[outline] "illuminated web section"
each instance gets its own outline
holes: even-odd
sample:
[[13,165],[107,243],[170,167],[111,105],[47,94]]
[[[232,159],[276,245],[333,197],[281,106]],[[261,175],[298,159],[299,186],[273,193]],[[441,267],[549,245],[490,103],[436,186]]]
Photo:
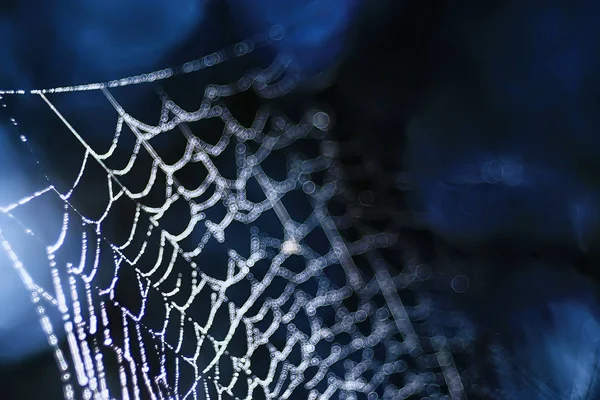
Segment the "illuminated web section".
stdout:
[[[278,56],[269,68],[250,71],[232,84],[207,86],[196,110],[184,110],[163,91],[158,94],[161,107],[158,124],[143,122],[124,108],[112,88],[147,83],[174,75],[173,69],[108,83],[32,91],[82,145],[83,154],[79,172],[70,189],[60,191],[53,185],[3,209],[0,241],[35,304],[64,381],[64,398],[125,399],[277,398],[352,399],[464,398],[464,387],[451,354],[465,350],[470,338],[433,335],[425,323],[431,312],[426,296],[415,295],[416,303],[405,307],[400,292],[409,292],[421,282],[416,258],[407,258],[402,274],[393,274],[378,250],[394,245],[398,236],[385,232],[364,234],[350,242],[338,230],[349,218],[330,215],[329,201],[347,194],[327,113],[310,109],[296,123],[266,107],[259,108],[252,123],[245,127],[220,100],[251,90],[264,98],[281,97],[295,85],[293,75],[285,76],[286,59]],[[115,111],[115,134],[108,149],[96,150],[62,113],[51,97],[57,93],[74,97],[91,90],[100,93]],[[102,172],[107,201],[98,216],[85,215],[74,199],[92,167]],[[63,210],[62,225],[54,227],[57,239],[51,244],[23,223],[23,216],[45,201]],[[37,284],[27,262],[37,250],[45,252],[54,286],[46,289]],[[184,139],[179,159],[169,163],[154,142],[162,136]],[[194,124],[209,120],[222,122],[222,132],[216,143],[210,144],[195,133]],[[287,153],[283,179],[273,179],[267,172],[271,159]],[[219,53],[181,67],[185,74],[227,58]],[[134,189],[128,182],[140,180],[137,168],[144,158],[150,160],[146,181]],[[287,202],[292,196],[300,196],[311,210],[304,215]],[[184,183],[181,177],[186,168],[194,168],[195,184]],[[125,157],[120,148],[126,134],[135,143]],[[318,155],[309,158],[296,148],[304,146],[321,149]],[[235,177],[226,177],[219,166],[235,162]],[[130,233],[124,240],[117,240],[110,224]],[[238,54],[247,54],[255,45],[246,40]],[[368,260],[368,270],[354,263],[358,255]]]

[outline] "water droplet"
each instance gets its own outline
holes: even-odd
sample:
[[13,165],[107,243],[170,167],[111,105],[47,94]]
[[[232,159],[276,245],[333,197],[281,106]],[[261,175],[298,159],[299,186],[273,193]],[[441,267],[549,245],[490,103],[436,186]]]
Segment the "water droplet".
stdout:
[[468,278],[464,275],[458,275],[453,278],[451,285],[454,291],[458,293],[463,293],[467,291],[469,287],[470,282]]

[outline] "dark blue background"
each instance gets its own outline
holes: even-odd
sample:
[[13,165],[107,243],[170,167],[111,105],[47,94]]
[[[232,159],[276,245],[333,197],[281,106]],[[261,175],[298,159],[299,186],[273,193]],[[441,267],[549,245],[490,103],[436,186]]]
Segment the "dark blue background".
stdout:
[[[388,185],[404,188],[393,196],[397,208],[415,216],[407,234],[419,245],[438,273],[459,269],[471,277],[471,289],[453,303],[470,314],[483,336],[496,338],[509,353],[508,372],[496,373],[486,349],[481,355],[490,371],[490,380],[518,399],[565,398],[576,382],[589,383],[598,360],[578,355],[595,354],[600,333],[597,316],[596,282],[587,276],[597,274],[599,164],[598,159],[598,54],[600,5],[592,1],[573,2],[556,0],[537,4],[514,1],[395,1],[369,2],[333,0],[255,1],[120,1],[104,2],[63,0],[54,2],[24,1],[4,6],[1,14],[0,87],[25,89],[105,80],[175,64],[220,48],[277,23],[288,27],[286,37],[253,57],[252,62],[262,63],[279,50],[296,56],[292,69],[302,76],[304,94],[281,104],[289,107],[308,98],[329,102],[335,111],[339,135],[359,138],[366,158],[390,174]],[[34,171],[12,175],[23,170],[22,145],[15,139],[20,129],[8,124],[0,137],[0,199],[8,198],[16,186],[33,187],[39,178]],[[16,105],[6,112],[33,130],[38,122],[26,112],[28,105]],[[0,351],[18,342],[19,332],[38,328],[34,321],[0,337]],[[62,106],[75,113],[95,108],[95,99],[76,104],[65,102]],[[40,150],[52,145],[51,132],[36,138]],[[19,372],[37,374],[28,363]],[[33,353],[22,347],[24,361]],[[5,383],[15,376],[2,372]],[[579,356],[583,367],[575,367]]]

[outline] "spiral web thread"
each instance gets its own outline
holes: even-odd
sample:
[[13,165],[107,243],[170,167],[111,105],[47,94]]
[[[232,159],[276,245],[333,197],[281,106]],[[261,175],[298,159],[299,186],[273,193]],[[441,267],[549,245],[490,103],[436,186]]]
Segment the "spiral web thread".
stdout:
[[[177,71],[171,69],[106,83],[30,91],[40,98],[85,149],[79,173],[69,191],[58,192],[54,184],[2,209],[0,242],[32,299],[63,379],[65,398],[123,399],[274,398],[345,399],[464,398],[465,392],[451,353],[464,349],[465,340],[423,336],[413,323],[426,321],[431,311],[424,296],[416,306],[405,307],[398,293],[419,284],[416,261],[408,257],[401,273],[392,275],[378,249],[395,245],[398,237],[388,232],[367,234],[352,242],[344,239],[337,228],[350,220],[344,215],[332,217],[327,206],[332,199],[346,194],[336,145],[327,130],[328,114],[310,109],[297,124],[271,113],[267,107],[259,109],[251,126],[243,126],[219,100],[251,89],[266,99],[282,96],[294,88],[294,74],[285,75],[287,60],[279,55],[269,68],[251,71],[230,85],[209,85],[197,110],[185,111],[161,92],[162,109],[158,126],[145,123],[128,114],[111,91],[113,87],[142,84],[173,76]],[[95,151],[53,104],[52,93],[67,93],[75,98],[80,91],[100,91],[117,113],[114,139],[107,152]],[[72,201],[91,164],[102,167],[109,200],[100,218],[85,217]],[[65,210],[55,243],[40,245],[42,239],[22,223],[18,215],[42,202],[59,202]],[[17,250],[17,242],[28,243],[25,248],[45,251],[54,284],[52,288],[38,286],[29,270],[24,252]],[[178,73],[190,73],[252,51],[261,41],[246,40],[229,49],[183,65]],[[116,244],[102,228],[122,203],[134,203],[129,239]],[[228,233],[233,225],[244,228],[250,238],[244,249],[227,248],[227,262],[208,270],[212,255],[206,249],[214,242],[227,246]],[[167,165],[152,141],[162,135],[184,135],[187,144],[179,161]],[[138,192],[122,184],[145,151],[153,160],[147,184]],[[193,133],[189,124],[210,118],[223,121],[223,134],[216,144],[209,144]],[[289,150],[286,180],[275,181],[261,167],[271,155]],[[294,220],[294,210],[284,206],[284,198],[294,191],[306,197],[313,211],[305,221]],[[170,231],[162,225],[171,208],[183,203],[190,209],[186,227],[181,231]],[[223,178],[215,163],[225,151],[234,151],[237,167],[236,179]],[[189,164],[203,171],[205,178],[192,188],[185,187],[175,176]],[[135,145],[124,167],[114,168],[121,137],[127,134],[135,136]],[[284,235],[276,238],[260,230],[262,217],[275,215]],[[311,141],[322,150],[316,158],[305,159],[293,150],[296,143]],[[314,250],[305,238],[320,230],[330,245],[323,255]],[[164,202],[159,207],[144,203],[161,179],[165,179]],[[262,189],[264,200],[250,202],[245,189],[252,180]],[[346,283],[337,284],[326,277],[327,270],[342,267]],[[365,256],[373,273],[370,279],[354,262],[354,256]],[[210,209],[222,206],[226,213],[221,220],[210,220]],[[246,296],[232,300],[241,285],[249,288]],[[269,364],[260,375],[252,368],[261,362]],[[108,371],[112,368],[118,371],[117,385],[111,380]],[[326,176],[319,185],[310,176],[321,173]],[[124,293],[139,299],[134,308]],[[27,94],[23,91],[3,91],[4,95]],[[353,296],[359,299],[350,306],[345,303]],[[207,308],[202,318],[195,310]],[[323,316],[326,310],[332,314],[329,320]],[[210,276],[217,269],[222,275]]]

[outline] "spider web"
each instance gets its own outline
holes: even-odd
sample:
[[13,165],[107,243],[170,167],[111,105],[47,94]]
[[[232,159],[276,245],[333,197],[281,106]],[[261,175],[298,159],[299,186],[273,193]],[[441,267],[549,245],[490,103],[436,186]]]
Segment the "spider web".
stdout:
[[[452,357],[468,348],[469,336],[448,337],[431,328],[432,309],[426,295],[419,291],[424,269],[415,254],[405,249],[402,273],[394,273],[379,250],[399,245],[398,235],[355,227],[361,234],[353,241],[341,234],[354,223],[348,212],[355,200],[347,186],[340,158],[343,149],[330,134],[331,120],[326,112],[310,108],[295,122],[268,106],[258,108],[252,123],[245,127],[222,100],[253,90],[261,98],[279,98],[290,92],[296,84],[295,74],[286,72],[290,60],[279,54],[268,68],[251,70],[232,83],[208,85],[194,110],[186,110],[159,89],[160,112],[158,125],[136,118],[120,103],[116,89],[151,84],[180,75],[193,76],[198,71],[247,54],[269,41],[268,35],[252,39],[178,67],[109,82],[31,91],[2,91],[4,95],[36,96],[61,122],[64,130],[81,144],[79,173],[66,191],[53,184],[1,209],[0,242],[29,293],[61,373],[65,399],[131,399],[268,398],[351,399],[464,398],[468,376],[462,379]],[[102,96],[115,113],[115,132],[108,149],[96,149],[59,109],[52,97],[59,94],[73,100],[90,91]],[[64,212],[59,224],[47,223],[44,229],[56,232],[53,241],[29,226],[26,220],[43,203],[56,204]],[[105,186],[107,200],[98,216],[87,215],[76,199],[89,175],[95,187]],[[47,288],[37,283],[31,267],[35,253],[43,253],[53,285]],[[177,161],[167,162],[155,142],[162,137],[183,141]],[[203,140],[201,123],[219,121],[223,133],[213,144]],[[298,212],[287,199],[302,197],[310,212]],[[195,183],[184,183],[179,177],[186,168],[193,168]],[[124,240],[105,226],[113,224],[130,233]],[[287,156],[285,168],[276,168],[269,160]],[[139,167],[146,159],[146,181],[139,184]],[[337,215],[332,215],[331,204],[336,201],[346,207]],[[320,149],[314,157],[305,156],[304,148]],[[266,172],[270,169],[285,177],[276,180]],[[230,179],[220,171],[236,170]],[[133,145],[122,151],[127,137]],[[415,301],[406,306],[406,295]]]

